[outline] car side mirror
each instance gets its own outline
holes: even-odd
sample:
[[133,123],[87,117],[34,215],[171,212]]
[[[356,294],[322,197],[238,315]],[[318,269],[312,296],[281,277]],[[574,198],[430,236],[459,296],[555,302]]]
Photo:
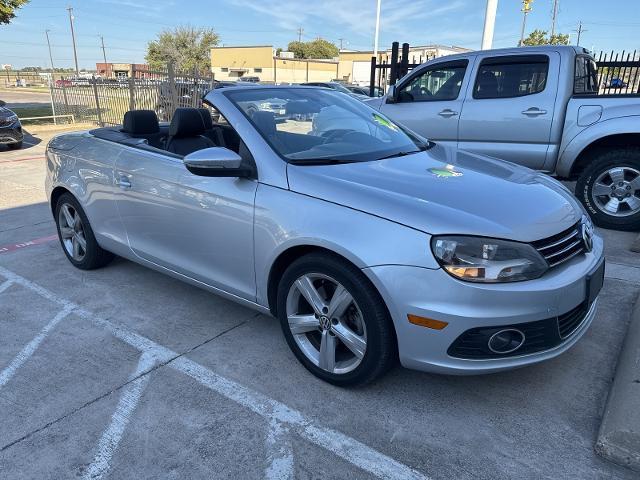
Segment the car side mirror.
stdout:
[[184,157],[185,168],[195,175],[211,177],[250,177],[253,173],[252,169],[242,165],[242,158],[236,153],[226,148],[220,147],[213,147],[196,151]]
[[397,102],[397,90],[395,85],[392,85],[388,87],[386,99],[386,103],[392,104]]

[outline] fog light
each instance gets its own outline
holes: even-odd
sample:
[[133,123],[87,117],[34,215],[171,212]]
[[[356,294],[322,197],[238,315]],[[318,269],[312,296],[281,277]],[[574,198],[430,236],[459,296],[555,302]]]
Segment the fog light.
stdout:
[[488,342],[488,347],[493,353],[500,354],[506,354],[511,353],[519,349],[525,343],[525,334],[516,329],[505,329],[500,331],[499,331],[491,336]]

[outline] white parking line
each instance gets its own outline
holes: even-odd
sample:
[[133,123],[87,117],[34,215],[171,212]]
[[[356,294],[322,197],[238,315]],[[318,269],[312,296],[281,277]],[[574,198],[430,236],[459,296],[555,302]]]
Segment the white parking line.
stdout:
[[[427,476],[360,442],[338,431],[318,425],[314,420],[278,401],[215,373],[211,370],[185,357],[178,357],[166,365],[191,377],[207,388],[228,398],[270,421],[276,421],[301,437],[381,479],[396,480],[428,480]],[[67,309],[74,310],[74,314],[106,329],[115,336],[143,353],[150,353],[160,358],[172,358],[179,354],[149,339],[94,315],[39,285],[0,266],[0,274],[7,279],[24,286]]]
[[265,470],[265,478],[268,480],[292,480],[295,478],[294,473],[294,460],[289,429],[273,417],[269,423],[269,427],[266,438],[267,466]]
[[17,370],[24,362],[30,358],[37,349],[40,344],[47,336],[52,329],[74,309],[66,305],[39,333],[39,334],[30,341],[18,354],[5,369],[0,372],[0,387],[4,386],[13,376]]
[[99,479],[110,470],[110,461],[119,445],[124,432],[149,380],[149,376],[143,374],[151,370],[156,363],[156,359],[152,354],[143,353],[132,376],[134,380],[125,386],[122,392],[116,409],[112,416],[110,424],[104,432],[98,444],[97,451],[92,462],[84,473],[82,479],[93,480]]

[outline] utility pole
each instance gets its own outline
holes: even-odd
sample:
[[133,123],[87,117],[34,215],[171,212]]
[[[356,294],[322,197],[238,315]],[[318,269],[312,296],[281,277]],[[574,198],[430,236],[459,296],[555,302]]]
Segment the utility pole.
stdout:
[[69,13],[70,26],[71,30],[73,48],[74,54],[75,68],[76,72],[76,76],[79,77],[79,68],[78,66],[77,55],[75,37],[73,20],[74,20],[73,12],[73,8],[69,6],[67,9]]
[[107,63],[105,50],[104,41],[104,37],[101,35],[100,34],[102,53],[103,51],[103,58],[105,66],[105,72],[106,70],[106,65]]
[[381,4],[381,0],[377,0],[376,17],[375,27],[374,42],[374,55],[377,60],[378,52],[379,34],[380,20]]
[[495,24],[498,4],[498,0],[487,0],[486,6],[485,19],[482,41],[481,48],[483,50],[492,49]]
[[299,27],[297,31],[298,35],[298,42],[301,42],[302,37],[304,30],[302,27]]
[[48,30],[45,30],[46,40],[47,38],[48,49],[50,60],[52,74],[53,76],[54,69],[54,65],[52,57],[52,53],[51,48],[50,41],[48,33],[50,30],[46,29]]
[[342,51],[343,49],[343,44],[344,38],[338,38],[340,46],[339,47],[339,51]]
[[577,33],[577,40],[576,45],[580,45],[581,37],[582,33],[586,32],[587,30],[583,28],[583,24],[582,21],[579,21],[578,28],[576,31]]
[[523,19],[520,40],[518,46],[523,46],[526,27],[527,16],[532,10],[531,4],[533,0],[522,0],[523,6],[521,11],[523,12]]
[[554,37],[556,32],[556,25],[558,13],[559,5],[559,0],[554,0],[553,4],[552,19],[551,37]]

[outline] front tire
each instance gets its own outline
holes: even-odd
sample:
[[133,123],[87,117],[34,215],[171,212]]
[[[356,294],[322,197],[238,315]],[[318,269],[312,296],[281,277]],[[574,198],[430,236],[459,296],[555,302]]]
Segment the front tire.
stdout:
[[576,185],[576,195],[584,205],[596,225],[605,228],[628,231],[640,230],[640,147],[628,147],[601,151],[594,155],[590,164],[581,174]]
[[397,343],[391,319],[382,298],[367,278],[359,269],[338,257],[327,253],[312,253],[299,258],[288,267],[280,281],[277,298],[277,312],[286,341],[300,362],[314,375],[330,383],[340,386],[362,385],[377,379],[394,364],[397,357]]
[[57,201],[55,209],[55,218],[59,239],[64,252],[71,263],[76,267],[83,270],[90,270],[106,266],[113,258],[113,254],[101,248],[97,242],[88,219],[77,200],[69,193],[63,193]]

